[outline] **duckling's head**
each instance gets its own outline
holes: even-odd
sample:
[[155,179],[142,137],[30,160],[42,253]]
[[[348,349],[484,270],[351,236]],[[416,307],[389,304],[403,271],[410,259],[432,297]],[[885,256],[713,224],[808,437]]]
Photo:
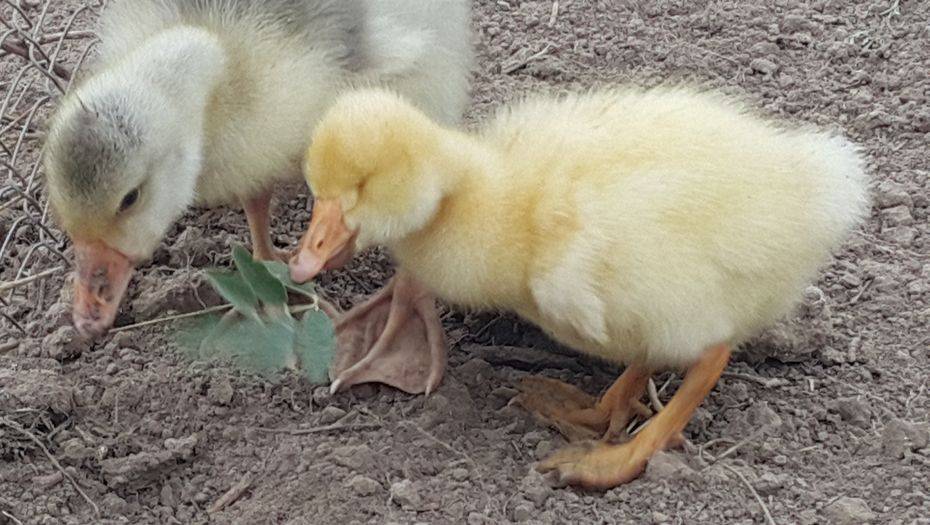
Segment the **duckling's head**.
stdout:
[[292,278],[301,282],[308,280],[321,271],[338,267],[345,263],[356,249],[377,244],[389,245],[426,226],[436,213],[443,196],[443,177],[434,162],[436,147],[444,130],[398,95],[379,89],[367,89],[344,95],[337,100],[316,128],[305,164],[306,175],[315,200],[310,225],[290,266]]
[[76,267],[74,317],[76,328],[85,336],[98,335],[111,325],[135,265],[150,256],[167,230],[194,198],[195,185],[201,162],[201,135],[158,91],[132,83],[92,81],[64,100],[50,127],[44,153],[44,160],[50,199],[54,214],[75,245]]

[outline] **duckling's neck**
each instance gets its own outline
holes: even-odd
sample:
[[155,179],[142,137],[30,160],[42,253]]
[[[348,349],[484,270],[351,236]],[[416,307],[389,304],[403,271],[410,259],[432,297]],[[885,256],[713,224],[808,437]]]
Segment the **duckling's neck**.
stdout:
[[390,247],[401,266],[407,269],[442,299],[464,306],[478,308],[512,308],[528,293],[526,263],[530,248],[526,232],[515,226],[521,223],[515,219],[525,208],[524,196],[508,187],[506,171],[499,152],[475,138],[460,132],[447,130],[440,134],[435,154],[431,159],[431,169],[443,178],[443,199],[435,216],[426,226]]

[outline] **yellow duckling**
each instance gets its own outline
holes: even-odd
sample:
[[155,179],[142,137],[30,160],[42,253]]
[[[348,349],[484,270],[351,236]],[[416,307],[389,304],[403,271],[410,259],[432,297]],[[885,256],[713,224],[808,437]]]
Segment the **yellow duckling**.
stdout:
[[789,311],[819,268],[868,210],[867,182],[857,148],[839,136],[808,130],[788,129],[754,116],[737,103],[715,94],[681,89],[612,89],[558,98],[534,97],[500,113],[475,137],[437,124],[399,96],[377,89],[342,95],[317,127],[306,163],[309,183],[316,198],[311,227],[291,265],[292,275],[306,279],[332,255],[375,244],[387,245],[403,269],[441,298],[466,307],[510,310],[539,325],[557,340],[582,352],[629,366],[595,406],[570,408],[572,391],[551,381],[551,400],[540,399],[537,410],[551,418],[613,435],[640,406],[639,401],[650,373],[663,368],[688,369],[679,391],[645,429],[626,443],[567,448],[542,463],[540,469],[555,472],[562,482],[597,488],[613,487],[639,476],[651,455],[673,443],[726,367],[733,348]]

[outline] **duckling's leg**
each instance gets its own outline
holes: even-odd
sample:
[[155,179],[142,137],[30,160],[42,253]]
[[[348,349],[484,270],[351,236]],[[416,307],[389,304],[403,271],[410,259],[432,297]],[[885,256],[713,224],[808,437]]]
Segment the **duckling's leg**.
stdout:
[[444,334],[432,294],[401,270],[384,289],[336,321],[336,330],[341,334],[365,334],[361,344],[348,342],[340,345],[340,354],[336,357],[333,369],[335,378],[330,390],[335,392],[356,384],[371,382],[384,383],[410,393],[430,393],[437,388],[443,376],[447,360]]
[[719,345],[705,351],[697,363],[689,369],[680,388],[667,405],[646,427],[629,442],[621,444],[609,444],[605,442],[589,442],[569,446],[548,458],[537,467],[541,472],[554,472],[559,484],[572,484],[594,489],[608,489],[635,479],[645,468],[653,454],[674,444],[696,409],[714,386],[729,361],[731,350],[727,345]]
[[643,367],[633,365],[628,367],[599,400],[568,384],[552,379],[534,376],[523,380],[520,393],[514,401],[551,425],[570,440],[591,439],[602,437],[606,440],[615,438],[622,434],[626,425],[634,415],[651,416],[651,411],[638,400],[643,394],[651,373]]
[[244,199],[242,203],[250,230],[253,247],[253,256],[257,259],[269,261],[276,260],[288,261],[291,254],[285,251],[276,249],[273,244],[270,233],[270,214],[272,195],[272,191],[268,190],[252,198]]

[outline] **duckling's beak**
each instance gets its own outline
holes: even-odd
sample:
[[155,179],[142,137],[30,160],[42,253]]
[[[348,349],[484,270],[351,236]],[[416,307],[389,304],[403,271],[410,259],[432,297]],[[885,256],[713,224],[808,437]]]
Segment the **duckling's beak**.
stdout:
[[75,289],[73,311],[73,318],[76,329],[82,336],[90,338],[101,335],[113,324],[117,310],[131,277],[133,265],[128,257],[98,240],[88,241],[75,239],[76,269],[74,283]]
[[289,264],[291,279],[298,283],[307,282],[323,271],[338,268],[347,263],[354,254],[357,231],[351,231],[346,224],[341,205],[337,199],[317,199],[314,203],[311,221],[307,232],[301,240],[297,252],[291,259]]

